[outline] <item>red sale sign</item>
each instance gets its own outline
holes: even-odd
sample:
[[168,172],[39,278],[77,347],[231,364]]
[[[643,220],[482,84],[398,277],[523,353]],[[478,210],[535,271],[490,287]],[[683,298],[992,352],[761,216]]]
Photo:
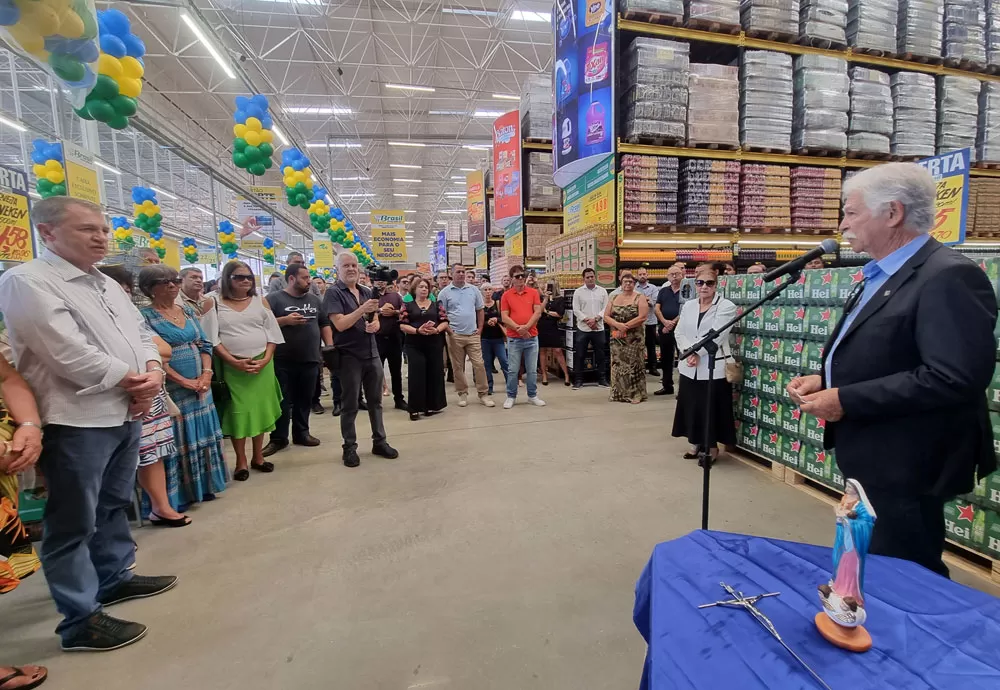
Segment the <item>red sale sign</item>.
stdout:
[[505,227],[521,216],[522,209],[521,190],[521,152],[520,119],[519,111],[515,110],[505,114],[495,120],[493,126],[493,172],[495,211],[494,223],[499,227]]

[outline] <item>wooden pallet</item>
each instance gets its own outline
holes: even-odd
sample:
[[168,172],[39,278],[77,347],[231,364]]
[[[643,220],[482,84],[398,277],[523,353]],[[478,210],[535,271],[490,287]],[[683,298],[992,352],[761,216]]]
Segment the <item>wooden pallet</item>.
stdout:
[[852,53],[858,54],[869,55],[875,57],[894,57],[893,52],[884,50],[861,47],[852,47]]
[[665,146],[674,146],[685,147],[685,141],[684,137],[660,137],[640,135],[624,137],[621,139],[629,144],[638,145]]
[[653,24],[669,26],[681,26],[683,23],[683,18],[672,14],[662,14],[654,12],[635,10],[630,10],[621,14],[625,19],[639,21]]
[[901,55],[900,58],[909,62],[914,62],[919,64],[938,65],[943,64],[944,60],[941,56],[930,56],[915,54],[911,52],[908,52]]
[[531,143],[548,145],[552,145],[552,139],[545,137],[524,137],[523,141]]
[[973,163],[974,168],[995,170],[1000,169],[1000,162],[988,161],[978,161]]
[[779,148],[756,146],[744,144],[741,147],[743,151],[748,152],[765,153],[786,154],[790,154],[792,148]]
[[787,43],[797,43],[798,38],[797,34],[774,30],[749,29],[745,31],[745,35],[753,38],[757,38],[763,40]]
[[699,18],[690,18],[683,24],[687,28],[715,33],[721,33],[733,35],[737,35],[743,30],[739,24],[732,24]]
[[732,144],[712,142],[692,142],[688,141],[687,146],[691,148],[713,150],[740,150],[740,144]]
[[891,154],[891,158],[893,161],[906,162],[916,162],[928,157],[929,156],[923,155],[903,155]]
[[796,155],[805,155],[819,157],[828,157],[841,158],[846,156],[846,150],[837,150],[818,147],[803,147],[795,150]]
[[944,58],[944,65],[948,67],[959,69],[966,71],[979,72],[985,72],[987,66],[985,63],[971,60],[966,58]]
[[875,152],[853,151],[847,151],[847,158],[862,160],[876,160],[889,161],[894,157],[888,153]]
[[841,42],[826,38],[820,37],[800,35],[795,42],[800,45],[827,50],[845,50],[847,46],[846,42]]
[[559,207],[531,207],[529,208],[525,208],[524,212],[528,213],[537,212],[552,212],[557,211],[562,213],[563,209]]

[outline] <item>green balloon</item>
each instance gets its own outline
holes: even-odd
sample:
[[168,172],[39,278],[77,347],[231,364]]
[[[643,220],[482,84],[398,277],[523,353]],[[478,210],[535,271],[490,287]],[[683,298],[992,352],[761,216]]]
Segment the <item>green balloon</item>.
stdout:
[[123,95],[119,95],[111,99],[111,103],[115,110],[118,114],[126,117],[130,117],[136,114],[138,105],[136,99]]
[[136,222],[139,223],[139,222],[144,223],[148,222],[149,218],[149,217],[146,213],[142,212],[136,215]]
[[259,148],[263,156],[269,157],[273,154],[274,150],[272,144],[265,142],[260,144],[258,148]]
[[43,195],[50,191],[53,185],[50,181],[44,178],[40,178],[37,180],[36,187],[38,192]]
[[247,147],[247,143],[244,139],[240,137],[236,137],[234,140],[234,150],[241,152]]
[[120,95],[118,83],[108,75],[101,74],[97,78],[96,82],[88,97],[93,100],[103,100],[110,101]]
[[272,159],[269,156],[262,161],[265,168],[265,169],[269,169],[272,167],[273,163]]
[[102,122],[109,122],[116,114],[110,102],[105,100],[88,100],[85,106],[93,119]]
[[248,162],[245,155],[241,152],[237,151],[233,153],[233,161],[235,166],[241,169],[246,169],[249,163]]
[[150,218],[150,222],[158,226],[158,225],[162,223],[162,216],[160,213],[156,213]]
[[84,26],[84,30],[80,37],[82,39],[88,40],[96,38],[98,34],[98,26],[95,20],[95,15],[87,6],[86,2],[76,2],[73,6],[74,11],[80,16]]
[[259,176],[263,176],[266,172],[266,168],[263,164],[258,162],[250,166],[249,172],[254,175]]
[[53,196],[57,196],[66,195],[66,185],[63,183],[52,185],[51,194]]
[[118,130],[126,129],[129,125],[129,118],[123,115],[116,114],[107,122],[108,126],[113,129]]
[[94,119],[89,113],[87,107],[86,103],[81,107],[74,110],[77,115],[83,119],[90,121]]
[[77,58],[67,55],[52,53],[49,57],[49,63],[52,67],[55,74],[63,80],[71,82],[76,82],[82,80],[85,75],[85,66]]
[[306,191],[306,187],[304,183],[305,182],[297,182],[293,188],[296,192],[301,193],[305,192]]
[[261,158],[261,154],[259,149],[257,146],[247,145],[244,150],[243,153],[249,163],[255,163]]

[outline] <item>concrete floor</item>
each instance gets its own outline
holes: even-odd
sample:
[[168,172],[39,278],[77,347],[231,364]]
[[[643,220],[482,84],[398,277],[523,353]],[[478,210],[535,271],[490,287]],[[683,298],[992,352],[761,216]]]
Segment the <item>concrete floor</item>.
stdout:
[[[58,619],[40,573],[0,600],[0,663],[43,663],[51,669],[46,689],[173,690],[294,688],[298,690],[525,689],[633,688],[638,683],[645,647],[631,620],[634,584],[654,545],[699,527],[701,474],[694,461],[681,460],[686,444],[669,436],[675,401],[656,397],[638,406],[607,402],[607,390],[590,387],[574,392],[557,382],[539,390],[548,407],[529,407],[523,394],[514,410],[487,409],[475,404],[461,410],[452,392],[445,414],[412,424],[404,413],[386,410],[388,436],[402,456],[393,461],[372,457],[362,443],[362,466],[352,471],[340,463],[339,428],[331,416],[313,417],[313,431],[324,443],[316,449],[292,448],[272,458],[279,468],[270,476],[254,473],[248,483],[231,485],[219,501],[191,510],[194,525],[180,530],[139,529],[138,573],[180,575],[180,586],[163,596],[116,606],[111,614],[149,624],[149,636],[134,646],[106,654],[61,654],[53,631]],[[723,458],[713,474],[712,528],[824,544],[833,542],[832,510],[821,502],[736,461]],[[956,579],[1000,595],[983,580],[955,571]],[[367,433],[367,418],[359,418],[359,437]]]

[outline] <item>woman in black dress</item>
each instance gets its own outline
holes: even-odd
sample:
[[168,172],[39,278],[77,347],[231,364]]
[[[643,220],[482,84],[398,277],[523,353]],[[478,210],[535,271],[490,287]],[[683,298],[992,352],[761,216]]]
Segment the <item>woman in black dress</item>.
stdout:
[[445,389],[443,361],[443,331],[449,326],[446,315],[437,302],[430,299],[432,284],[428,278],[419,278],[411,283],[410,290],[412,301],[405,302],[400,313],[400,329],[406,334],[405,347],[408,363],[408,405],[411,420],[418,420],[420,411],[429,416],[442,410],[447,405]]
[[542,299],[542,315],[537,325],[538,329],[539,355],[539,371],[542,385],[548,385],[548,372],[554,361],[563,372],[565,386],[571,385],[568,370],[563,351],[563,346],[566,340],[565,335],[559,328],[559,324],[566,311],[565,302],[558,283],[553,277],[546,281],[546,289]]

